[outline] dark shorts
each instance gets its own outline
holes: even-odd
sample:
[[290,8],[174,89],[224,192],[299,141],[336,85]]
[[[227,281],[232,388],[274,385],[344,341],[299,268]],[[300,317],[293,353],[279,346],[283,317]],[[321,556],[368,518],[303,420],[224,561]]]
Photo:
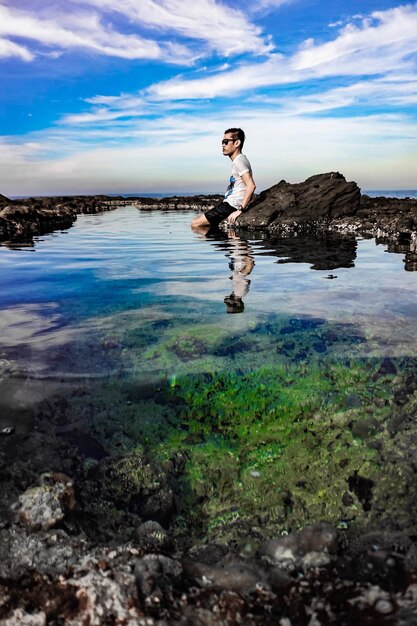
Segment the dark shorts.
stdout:
[[212,226],[218,225],[219,223],[225,219],[232,213],[237,210],[228,203],[223,201],[211,209],[204,213],[206,218]]

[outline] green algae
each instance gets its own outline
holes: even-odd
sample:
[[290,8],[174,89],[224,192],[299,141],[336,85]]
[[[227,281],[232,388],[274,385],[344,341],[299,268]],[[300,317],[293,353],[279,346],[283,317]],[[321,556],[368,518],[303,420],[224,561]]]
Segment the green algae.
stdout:
[[[404,492],[413,475],[395,468],[395,450],[387,434],[392,415],[392,397],[405,375],[395,373],[407,370],[407,364],[397,360],[390,373],[384,372],[383,359],[357,357],[365,349],[364,338],[351,326],[304,318],[289,320],[279,316],[269,316],[256,324],[253,319],[238,323],[240,328],[188,324],[173,325],[170,320],[159,319],[120,331],[120,343],[128,353],[131,368],[129,376],[96,385],[88,390],[88,403],[83,395],[71,403],[76,418],[111,455],[133,455],[130,460],[111,472],[112,492],[106,497],[121,507],[130,505],[129,493],[144,493],[148,490],[140,488],[135,456],[144,450],[147,457],[172,475],[178,508],[191,526],[204,527],[217,538],[232,538],[231,528],[259,526],[265,535],[323,520],[346,525],[375,515],[360,492],[361,481],[370,481],[376,506],[394,509],[396,485]],[[409,403],[408,409],[415,414],[415,406]],[[383,456],[387,450],[393,463]],[[145,347],[147,331],[151,338]],[[384,495],[382,485],[391,493]]]
[[161,462],[179,450],[186,456],[185,475],[191,489],[190,507],[197,504],[212,529],[233,511],[232,520],[257,517],[265,522],[286,527],[324,519],[335,521],[354,518],[363,513],[363,507],[354,494],[346,504],[343,497],[348,488],[348,477],[358,474],[375,475],[379,470],[375,450],[368,446],[369,440],[353,436],[351,425],[371,414],[376,421],[385,421],[389,411],[386,379],[375,378],[376,367],[365,363],[350,364],[311,362],[307,368],[304,364],[271,367],[245,372],[239,371],[181,378],[170,389],[173,396],[181,398],[182,406],[175,429],[151,451]]

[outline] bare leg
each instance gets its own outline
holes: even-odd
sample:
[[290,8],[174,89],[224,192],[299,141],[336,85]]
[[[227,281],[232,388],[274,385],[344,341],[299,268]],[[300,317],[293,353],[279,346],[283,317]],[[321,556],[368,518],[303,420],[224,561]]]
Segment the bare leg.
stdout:
[[210,232],[210,228],[206,226],[194,227],[192,225],[192,229],[193,233],[201,235],[205,237],[206,237],[209,232]]
[[200,214],[192,220],[191,224],[191,228],[194,230],[203,227],[207,228],[210,226],[210,222],[207,219],[204,214]]

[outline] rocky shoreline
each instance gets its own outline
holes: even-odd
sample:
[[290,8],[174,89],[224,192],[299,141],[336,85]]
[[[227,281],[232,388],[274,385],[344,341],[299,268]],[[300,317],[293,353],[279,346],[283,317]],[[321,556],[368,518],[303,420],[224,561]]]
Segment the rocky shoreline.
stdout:
[[[336,414],[332,430],[313,417],[305,421],[305,430],[314,429],[311,434],[323,451],[328,444],[336,465],[331,471],[334,491],[341,502],[318,503],[316,487],[312,493],[311,510],[302,511],[297,501],[316,470],[298,468],[298,479],[293,483],[290,470],[280,505],[267,518],[261,511],[242,516],[232,509],[207,526],[201,493],[190,493],[186,478],[187,444],[161,462],[141,446],[111,455],[83,428],[79,402],[85,402],[86,390],[82,388],[44,400],[33,413],[31,433],[2,432],[0,438],[0,622],[1,626],[66,625],[75,626],[113,624],[124,626],[246,626],[377,625],[411,626],[417,622],[417,529],[415,520],[417,439],[413,430],[417,368],[415,358],[402,363],[387,359],[373,366],[375,387],[370,406],[359,409],[358,398],[347,397],[346,425]],[[146,391],[153,398],[181,410],[177,391],[158,385]],[[300,525],[303,515],[317,520],[313,523]],[[373,474],[365,458],[373,454]],[[351,468],[350,455],[360,455]],[[340,490],[335,483],[342,478],[345,486]],[[321,487],[326,490],[325,465]],[[134,392],[144,398],[146,389]],[[386,396],[387,386],[393,390],[392,396]],[[349,441],[357,448],[349,451]]]
[[342,233],[356,233],[361,236],[374,237],[386,237],[392,240],[402,238],[415,241],[417,230],[417,199],[406,198],[402,199],[382,197],[371,197],[361,193],[357,183],[346,181],[345,177],[337,171],[313,176],[301,183],[293,184],[282,181],[261,193],[252,201],[250,210],[239,218],[239,225],[246,229],[263,229],[272,234],[290,234],[312,232],[335,231]]
[[220,196],[208,196],[170,197],[159,199],[143,197],[135,197],[129,198],[100,195],[92,196],[74,196],[40,197],[12,200],[0,194],[0,241],[30,241],[34,236],[43,234],[59,229],[66,229],[72,226],[79,214],[89,214],[112,210],[125,205],[131,205],[144,210],[175,210],[179,209],[198,210],[211,207],[221,200]]
[[[300,233],[307,233],[335,231],[344,234],[356,234],[360,236],[377,238],[385,243],[406,247],[408,252],[416,253],[417,247],[417,199],[380,197],[372,198],[362,193],[356,182],[349,182],[337,171],[312,176],[303,182],[293,184],[282,181],[263,191],[254,198],[248,211],[237,220],[239,229],[264,231],[271,235],[292,235]],[[132,205],[142,210],[189,210],[196,211],[207,210],[223,198],[219,195],[205,195],[169,197],[163,198],[108,196],[103,195],[89,196],[43,197],[11,200],[0,194],[0,241],[28,240],[35,235],[42,234],[57,229],[70,227],[80,213],[94,213],[110,210],[126,205]],[[414,257],[410,262],[411,267],[415,262]]]

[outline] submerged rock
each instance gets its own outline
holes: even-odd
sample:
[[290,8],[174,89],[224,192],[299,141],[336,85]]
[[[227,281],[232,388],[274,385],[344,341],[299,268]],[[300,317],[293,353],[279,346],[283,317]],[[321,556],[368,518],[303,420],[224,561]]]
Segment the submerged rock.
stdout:
[[91,469],[85,489],[89,495],[90,505],[92,500],[103,500],[113,504],[116,508],[129,511],[140,516],[144,520],[151,520],[168,525],[175,511],[174,493],[168,483],[166,474],[154,464],[140,451],[136,452],[113,458],[106,459]]
[[135,574],[140,595],[151,608],[154,605],[159,606],[166,603],[172,602],[174,585],[178,582],[182,574],[183,568],[179,562],[166,556],[159,554],[149,554],[136,562],[135,569]]
[[338,537],[337,530],[331,525],[325,522],[308,526],[299,532],[295,533],[272,540],[262,545],[259,552],[261,557],[270,562],[279,564],[288,565],[296,564],[305,568],[326,565],[331,562],[331,556],[337,552],[338,544]]
[[168,533],[159,523],[149,519],[138,527],[136,537],[141,548],[146,551],[151,552],[163,550],[168,548],[170,544],[170,538]]
[[76,506],[74,484],[70,478],[63,474],[59,473],[49,473],[41,476],[41,484],[28,489],[19,497],[18,506],[18,517],[21,524],[31,529],[46,529],[54,526],[59,522],[64,519],[66,512],[74,510]]
[[231,591],[241,594],[245,594],[255,590],[259,586],[269,587],[266,574],[262,569],[254,564],[247,563],[243,561],[233,561],[221,567],[215,567],[200,563],[185,561],[183,564],[185,572],[194,579],[203,587],[220,591],[224,590]]

